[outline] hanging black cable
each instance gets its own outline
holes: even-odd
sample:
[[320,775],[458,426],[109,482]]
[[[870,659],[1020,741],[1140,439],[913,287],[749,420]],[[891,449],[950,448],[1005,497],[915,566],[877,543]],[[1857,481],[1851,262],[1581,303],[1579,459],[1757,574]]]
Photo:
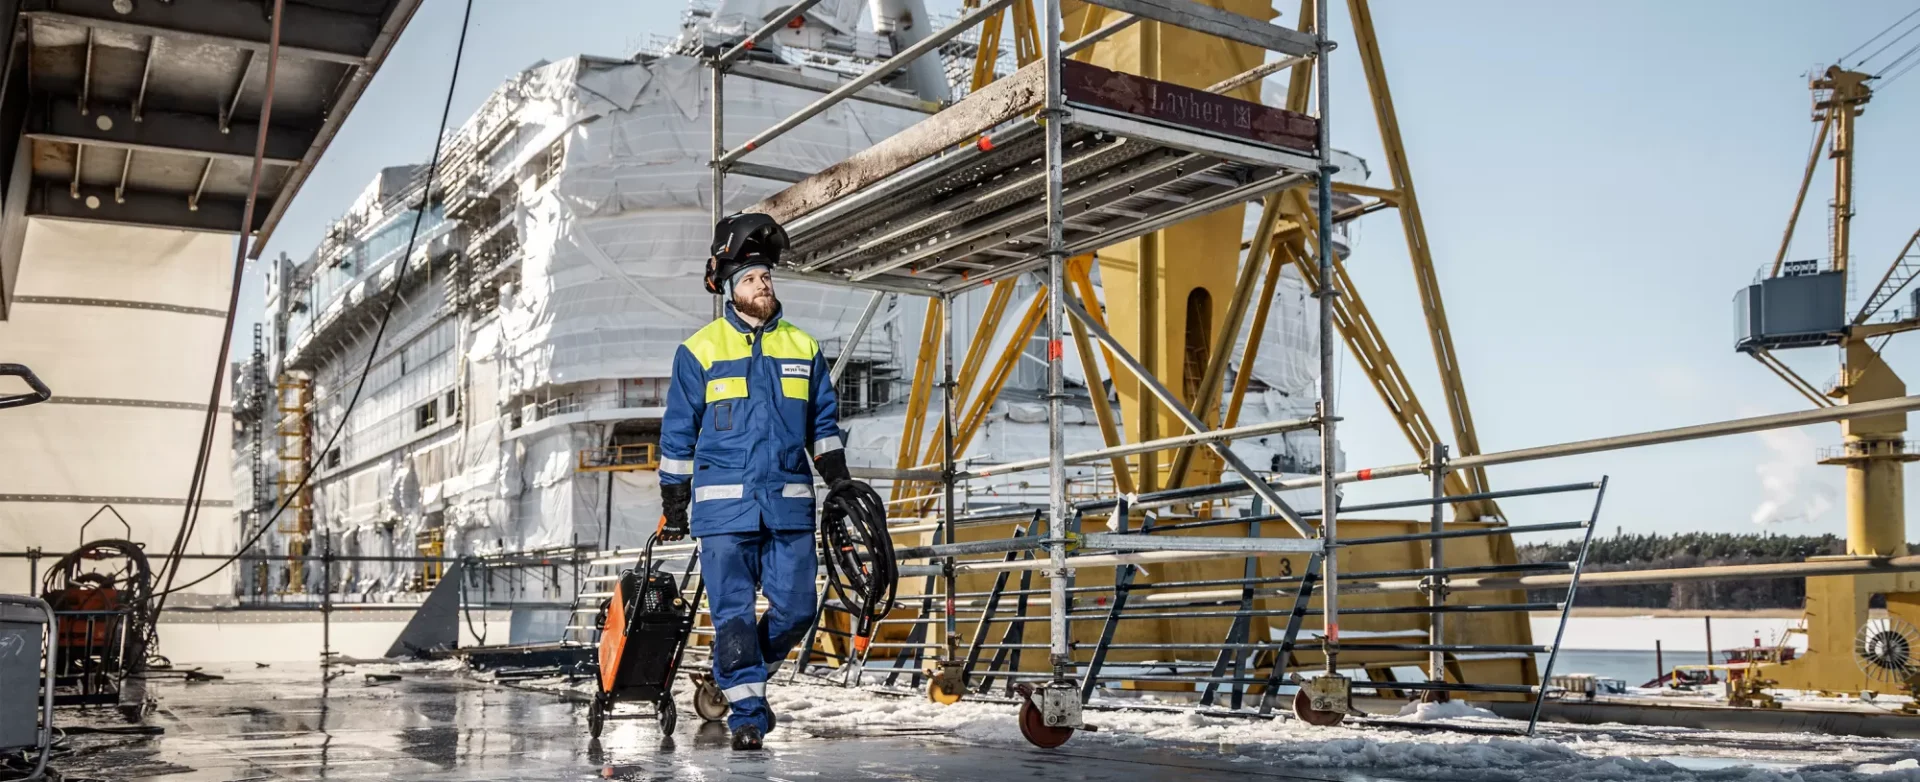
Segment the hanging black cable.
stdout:
[[[1835,61],[1838,64],[1844,65],[1845,60],[1880,38],[1920,12],[1920,7],[1892,23],[1875,35]],[[1871,55],[1861,59],[1854,67],[1858,67],[1875,55]],[[1876,55],[1880,52],[1876,51]]]
[[1864,67],[1867,63],[1915,32],[1920,30],[1920,24],[1916,24],[1878,49],[1860,60],[1855,67],[1858,68]]
[[274,0],[272,7],[267,63],[261,113],[249,185],[232,266],[229,299],[200,437],[186,495],[182,521],[167,555],[160,566],[163,576],[156,612],[164,607],[165,599],[183,561],[182,556],[197,524],[206,475],[209,468],[238,305],[246,256],[253,232],[253,220],[263,173],[264,155],[270,129],[280,48],[284,0]]
[[[432,200],[433,185],[438,169],[470,25],[473,1],[466,0],[457,44],[433,151],[425,178],[425,187],[404,252],[398,261],[394,286],[385,303],[384,310],[353,392],[334,430],[317,454],[329,453],[349,422],[362,394],[398,301],[424,218]],[[313,470],[306,470],[299,481],[275,508],[273,514],[230,556],[194,581],[158,592],[162,608],[166,596],[192,587],[209,579],[234,563],[263,536],[266,530],[274,527],[282,514],[310,482]]]
[[897,587],[898,575],[884,502],[870,486],[860,481],[844,481],[829,491],[824,500],[819,540],[827,574],[827,589],[856,619],[854,646],[857,651],[864,652],[871,639],[876,622],[892,609]]

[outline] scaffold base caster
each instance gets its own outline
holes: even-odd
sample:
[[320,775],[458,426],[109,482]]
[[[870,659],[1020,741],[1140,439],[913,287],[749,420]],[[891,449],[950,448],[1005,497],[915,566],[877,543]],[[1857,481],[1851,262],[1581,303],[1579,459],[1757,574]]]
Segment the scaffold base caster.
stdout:
[[1311,725],[1326,727],[1339,725],[1352,710],[1350,680],[1337,674],[1328,674],[1316,678],[1297,681],[1299,688],[1293,700],[1293,711],[1298,718]]
[[1344,720],[1345,714],[1339,711],[1321,710],[1313,708],[1311,697],[1303,691],[1296,693],[1293,702],[1293,711],[1298,718],[1311,725],[1326,727],[1336,726]]
[[1037,747],[1048,749],[1056,748],[1066,743],[1075,734],[1075,729],[1071,727],[1050,726],[1046,724],[1044,713],[1039,705],[1034,702],[1035,692],[1031,686],[1024,683],[1015,688],[1023,698],[1019,716],[1019,727],[1024,738]]
[[963,679],[958,669],[947,668],[943,666],[940,670],[934,673],[930,678],[928,689],[928,697],[932,702],[943,705],[951,705],[959,702],[965,694],[965,687]]

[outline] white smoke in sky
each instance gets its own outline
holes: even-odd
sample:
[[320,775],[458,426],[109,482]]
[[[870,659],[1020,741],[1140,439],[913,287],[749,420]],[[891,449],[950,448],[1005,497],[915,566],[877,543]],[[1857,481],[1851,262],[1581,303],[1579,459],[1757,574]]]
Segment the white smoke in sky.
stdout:
[[1770,456],[1755,467],[1761,484],[1762,500],[1752,513],[1753,524],[1767,526],[1790,522],[1818,522],[1838,504],[1838,492],[1817,473],[1824,468],[1815,462],[1816,441],[1803,429],[1777,429],[1757,433]]

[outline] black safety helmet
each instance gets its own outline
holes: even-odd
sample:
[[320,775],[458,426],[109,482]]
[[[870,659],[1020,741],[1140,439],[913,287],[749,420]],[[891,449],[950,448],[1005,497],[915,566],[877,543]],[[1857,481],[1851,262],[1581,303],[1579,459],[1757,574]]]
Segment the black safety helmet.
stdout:
[[775,219],[768,215],[759,213],[737,213],[721,219],[716,225],[704,278],[705,289],[715,296],[723,293],[725,284],[741,267],[759,264],[771,266],[777,264],[781,253],[790,246],[787,234]]

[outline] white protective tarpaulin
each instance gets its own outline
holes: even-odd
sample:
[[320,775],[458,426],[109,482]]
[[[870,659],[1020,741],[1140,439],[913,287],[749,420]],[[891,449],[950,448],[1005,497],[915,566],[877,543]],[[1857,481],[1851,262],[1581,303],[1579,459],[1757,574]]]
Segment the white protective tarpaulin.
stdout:
[[[84,532],[88,539],[132,537],[156,557],[167,551],[181,525],[228,301],[234,238],[218,234],[33,219],[29,222],[11,319],[0,323],[0,361],[28,365],[55,393],[53,402],[0,412],[0,552],[39,547],[55,558],[80,544],[82,525],[105,505],[112,505],[131,530],[106,513]],[[232,513],[230,388],[223,390],[197,530],[188,553],[229,554],[238,541]],[[29,592],[27,561],[0,558],[0,592]],[[197,586],[195,592],[228,594],[230,571]],[[214,562],[188,562],[179,573],[182,583],[204,573]]]
[[[565,159],[551,185],[523,193],[521,284],[501,312],[503,355],[510,365],[509,390],[599,379],[669,376],[675,346],[712,318],[711,298],[699,285],[712,232],[709,156],[711,95],[706,74],[692,57],[668,57],[649,63],[609,63],[575,58],[538,68],[522,89],[531,97],[517,115],[524,122],[518,158],[502,167],[517,167],[564,137]],[[849,101],[827,111],[748,156],[751,162],[802,172],[822,170],[914,123],[922,114]],[[724,85],[726,142],[735,146],[819,97],[814,92],[732,77]],[[866,298],[848,291],[785,280],[778,287],[786,317],[822,341],[849,333]],[[727,208],[739,209],[783,187],[776,182],[735,175],[727,179]]]

